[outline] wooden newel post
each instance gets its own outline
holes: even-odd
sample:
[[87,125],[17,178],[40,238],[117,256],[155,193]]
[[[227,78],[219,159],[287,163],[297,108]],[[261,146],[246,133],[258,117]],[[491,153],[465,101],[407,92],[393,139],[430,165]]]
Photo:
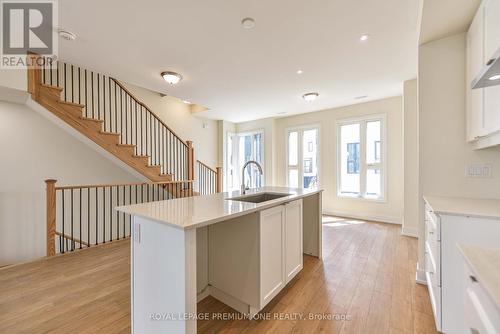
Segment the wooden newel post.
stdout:
[[194,181],[194,155],[193,142],[191,141],[186,141],[188,148],[188,180],[192,181],[193,179]]
[[41,71],[38,59],[43,59],[40,61],[46,61],[38,55],[33,53],[28,53],[27,57],[29,66],[27,71],[28,75],[28,91],[32,96],[35,101],[38,101],[39,97],[39,86],[41,83]]
[[46,220],[46,232],[47,236],[46,255],[49,256],[55,256],[55,242],[56,220],[56,192],[55,185],[57,181],[53,179],[45,180],[46,184],[46,209],[47,213]]
[[216,192],[218,193],[222,192],[223,185],[222,184],[223,179],[222,176],[223,176],[222,167],[216,167]]

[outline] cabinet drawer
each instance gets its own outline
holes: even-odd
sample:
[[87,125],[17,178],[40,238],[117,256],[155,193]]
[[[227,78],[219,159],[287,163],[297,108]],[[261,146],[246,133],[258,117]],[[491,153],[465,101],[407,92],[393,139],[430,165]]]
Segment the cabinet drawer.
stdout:
[[426,272],[427,285],[429,293],[431,304],[433,310],[436,327],[439,332],[441,329],[441,323],[442,325],[441,316],[441,287],[436,284],[435,275],[429,272]]
[[482,286],[468,270],[465,270],[466,275],[465,280],[466,280],[465,301],[465,319],[467,326],[472,333],[500,334],[500,313],[491,300]]
[[432,250],[431,250],[428,243],[426,241],[425,246],[425,269],[431,276],[435,285],[440,287],[441,285],[441,265],[439,257],[433,255]]

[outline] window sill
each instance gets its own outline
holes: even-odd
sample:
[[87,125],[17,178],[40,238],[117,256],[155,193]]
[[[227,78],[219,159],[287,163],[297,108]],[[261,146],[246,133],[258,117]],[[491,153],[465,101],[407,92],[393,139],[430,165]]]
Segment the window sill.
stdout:
[[353,195],[339,194],[338,192],[337,197],[337,198],[342,199],[353,200],[370,202],[387,203],[387,200],[384,198],[375,198],[365,197]]

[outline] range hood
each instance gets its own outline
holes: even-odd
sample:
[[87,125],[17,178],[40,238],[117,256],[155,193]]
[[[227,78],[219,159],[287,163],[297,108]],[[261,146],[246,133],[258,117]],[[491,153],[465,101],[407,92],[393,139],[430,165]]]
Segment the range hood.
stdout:
[[488,87],[493,86],[500,85],[500,47],[491,59],[487,63],[485,67],[481,71],[477,77],[473,80],[471,85],[473,90],[474,89]]

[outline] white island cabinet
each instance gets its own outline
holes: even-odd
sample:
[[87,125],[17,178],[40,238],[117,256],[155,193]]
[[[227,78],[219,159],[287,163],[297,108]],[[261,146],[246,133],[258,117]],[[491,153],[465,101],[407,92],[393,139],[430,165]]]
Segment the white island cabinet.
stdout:
[[[249,194],[244,199],[236,193],[223,193],[132,205],[116,208],[120,211],[131,214],[133,218],[133,240],[131,249],[132,333],[196,333],[196,303],[208,294],[250,317],[254,316],[280,292],[303,267],[303,253],[321,258],[321,191],[289,188],[265,187]],[[262,193],[273,195],[269,199],[258,203],[244,200]],[[207,286],[197,286],[197,274],[208,277]],[[203,236],[208,240],[197,240],[196,228],[207,228]],[[198,268],[207,268],[208,273],[197,273]],[[197,261],[208,261],[207,266],[199,266]],[[199,254],[209,254],[205,258]],[[200,251],[202,245],[207,248]]]

